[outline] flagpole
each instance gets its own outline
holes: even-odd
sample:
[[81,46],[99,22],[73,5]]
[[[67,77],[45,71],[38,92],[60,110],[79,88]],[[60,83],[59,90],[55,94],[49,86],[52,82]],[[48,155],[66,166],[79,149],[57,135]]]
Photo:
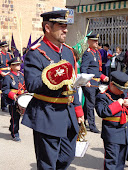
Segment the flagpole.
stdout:
[[21,47],[21,56],[23,56],[22,45],[22,23],[21,12],[20,14],[20,35]]
[[9,48],[11,51],[11,34],[10,25],[8,21],[8,29],[9,41]]
[[18,17],[17,13],[15,12],[16,13],[17,23],[19,31],[20,45],[21,57],[23,55],[22,48],[22,36],[21,34],[22,30],[21,32],[22,27],[21,24],[22,26],[21,19],[21,12],[20,15],[20,20]]
[[88,18],[88,20],[85,32],[85,38],[87,35],[87,33],[89,25],[90,20]]
[[2,33],[1,22],[0,23],[0,40],[2,40]]

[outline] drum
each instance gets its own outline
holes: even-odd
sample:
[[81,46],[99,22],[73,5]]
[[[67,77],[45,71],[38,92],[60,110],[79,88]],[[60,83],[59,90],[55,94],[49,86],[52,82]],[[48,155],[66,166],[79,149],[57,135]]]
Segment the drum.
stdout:
[[25,93],[19,96],[18,97],[17,101],[18,107],[19,108],[17,108],[20,115],[23,116],[26,108],[29,103],[33,97],[33,93]]

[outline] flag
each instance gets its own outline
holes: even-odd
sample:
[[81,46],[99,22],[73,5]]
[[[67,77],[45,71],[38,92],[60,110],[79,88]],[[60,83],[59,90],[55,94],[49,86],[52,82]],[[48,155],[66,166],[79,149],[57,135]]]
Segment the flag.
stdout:
[[11,46],[12,49],[13,47],[14,51],[12,51],[12,53],[14,56],[15,57],[21,56],[20,55],[18,49],[17,50],[16,45],[14,39],[13,34],[12,32]]
[[31,33],[29,39],[27,46],[28,50],[30,48],[31,44]]
[[[31,39],[29,37],[29,41],[27,47],[29,51],[30,48],[31,47],[37,43],[38,43],[38,42],[41,38],[43,36],[41,36],[31,44],[30,45],[30,41]],[[21,72],[24,72],[24,61],[26,54],[26,52],[22,57],[21,55],[21,59],[23,62],[21,65]],[[31,37],[31,36],[30,35],[30,37]]]
[[11,46],[12,47],[16,49],[16,46],[14,40],[13,33],[12,33]]
[[33,42],[30,46],[31,47],[37,43],[38,43],[38,42],[41,38],[42,37],[41,35],[38,39]]

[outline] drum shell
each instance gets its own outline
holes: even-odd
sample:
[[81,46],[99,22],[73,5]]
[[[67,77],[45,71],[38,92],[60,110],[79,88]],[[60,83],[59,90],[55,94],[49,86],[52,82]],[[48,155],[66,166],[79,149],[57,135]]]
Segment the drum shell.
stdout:
[[17,103],[17,109],[20,115],[23,116],[27,107],[28,104],[33,97],[33,93],[25,93],[23,94],[18,96]]

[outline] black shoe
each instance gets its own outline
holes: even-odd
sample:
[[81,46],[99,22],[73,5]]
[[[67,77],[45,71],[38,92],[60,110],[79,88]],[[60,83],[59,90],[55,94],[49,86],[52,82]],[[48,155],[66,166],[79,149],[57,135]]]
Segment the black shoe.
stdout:
[[21,139],[19,137],[15,137],[14,136],[13,141],[17,142],[21,142]]
[[8,108],[2,108],[2,112],[8,112]]
[[100,131],[96,128],[92,129],[90,129],[91,132],[96,133],[100,133]]

